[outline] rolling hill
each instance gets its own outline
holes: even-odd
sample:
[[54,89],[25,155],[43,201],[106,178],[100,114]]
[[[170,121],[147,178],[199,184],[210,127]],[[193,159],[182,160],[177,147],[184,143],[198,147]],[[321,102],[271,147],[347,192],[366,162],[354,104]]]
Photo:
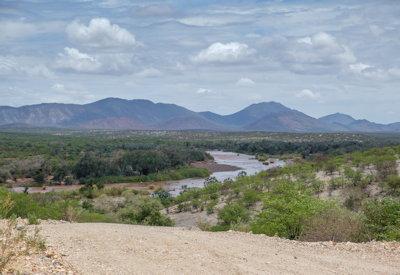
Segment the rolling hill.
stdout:
[[151,130],[202,130],[225,131],[257,131],[280,132],[400,132],[400,123],[394,123],[386,125],[374,123],[367,120],[357,120],[348,115],[337,113],[317,119],[276,102],[264,102],[251,105],[235,113],[228,115],[221,115],[211,112],[195,112],[175,104],[155,103],[151,101],[142,99],[128,100],[117,98],[108,98],[91,103],[82,105],[70,104],[48,103],[18,107],[0,106],[0,128],[37,127],[50,127],[76,129],[112,129]]

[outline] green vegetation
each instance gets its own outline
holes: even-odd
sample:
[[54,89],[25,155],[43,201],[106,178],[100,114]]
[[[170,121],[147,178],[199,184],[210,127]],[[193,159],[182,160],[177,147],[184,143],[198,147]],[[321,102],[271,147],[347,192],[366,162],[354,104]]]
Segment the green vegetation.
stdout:
[[[313,241],[341,241],[400,240],[400,185],[399,164],[400,154],[399,137],[394,135],[328,134],[287,134],[247,133],[179,132],[161,132],[57,132],[43,133],[0,133],[0,182],[6,183],[5,187],[16,185],[33,184],[69,184],[78,182],[84,184],[79,191],[39,194],[17,194],[0,187],[0,202],[11,201],[13,206],[7,211],[0,210],[0,218],[22,217],[34,224],[40,219],[50,219],[83,222],[108,222],[168,226],[174,224],[166,212],[205,212],[218,218],[218,223],[210,224],[200,223],[203,229],[215,231],[227,230],[250,231],[256,233],[293,239]],[[161,188],[151,193],[135,191],[125,188],[103,188],[106,183],[176,180],[194,177],[208,178],[210,172],[204,169],[191,167],[189,163],[210,158],[205,149],[222,149],[253,154],[265,162],[271,157],[290,159],[290,164],[285,167],[262,172],[254,176],[240,175],[235,181],[229,180],[221,182],[209,177],[203,189],[188,189],[175,198]]]
[[190,177],[206,177],[209,173],[204,169],[188,167],[191,162],[207,160],[210,156],[202,149],[197,149],[192,146],[172,140],[160,138],[155,135],[144,134],[122,135],[105,134],[93,135],[89,133],[75,134],[61,133],[63,134],[0,133],[0,183],[14,182],[20,179],[28,179],[28,183],[36,185],[51,184],[94,183],[99,184],[121,182],[140,182],[166,180],[175,180]]
[[83,188],[79,191],[67,192],[36,194],[30,194],[12,193],[3,188],[0,188],[0,202],[11,201],[11,207],[5,212],[0,207],[0,218],[9,218],[16,217],[27,218],[30,223],[37,223],[38,219],[64,220],[78,222],[106,222],[138,224],[168,226],[173,224],[169,218],[160,212],[163,207],[160,198],[150,197],[148,193],[120,188],[101,189],[93,188]]
[[208,230],[242,230],[272,236],[311,241],[353,241],[382,240],[400,240],[400,196],[398,190],[398,163],[400,152],[400,146],[394,147],[377,148],[340,155],[323,157],[316,155],[308,160],[300,160],[289,166],[260,173],[255,176],[241,176],[236,181],[214,182],[202,189],[188,189],[174,200],[180,211],[198,211],[204,209],[209,214],[216,213],[219,221],[217,225],[201,226]]

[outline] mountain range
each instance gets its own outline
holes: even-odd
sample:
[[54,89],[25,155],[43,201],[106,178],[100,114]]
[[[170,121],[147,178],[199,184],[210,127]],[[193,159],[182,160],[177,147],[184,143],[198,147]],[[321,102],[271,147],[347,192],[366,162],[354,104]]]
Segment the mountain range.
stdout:
[[48,103],[18,107],[0,106],[0,128],[15,127],[51,127],[75,129],[106,129],[157,130],[203,130],[226,131],[257,131],[280,132],[394,132],[400,132],[400,122],[389,124],[380,124],[364,120],[357,120],[348,115],[339,113],[329,115],[317,119],[276,102],[264,102],[251,105],[238,112],[228,115],[221,115],[211,112],[195,112],[175,104],[155,103],[143,99],[129,100],[117,98],[108,98],[91,103],[82,105],[70,104]]

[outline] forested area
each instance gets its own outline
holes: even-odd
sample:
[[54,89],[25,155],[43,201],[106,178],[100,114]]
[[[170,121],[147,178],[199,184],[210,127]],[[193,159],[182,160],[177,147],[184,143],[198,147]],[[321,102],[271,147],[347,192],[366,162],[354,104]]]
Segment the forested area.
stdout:
[[[195,168],[184,168],[192,162],[205,160],[210,157],[205,151],[214,149],[245,153],[257,155],[264,154],[281,156],[286,154],[297,155],[303,158],[309,158],[319,154],[325,155],[340,154],[377,147],[399,144],[400,140],[396,135],[331,134],[304,134],[250,133],[186,132],[146,131],[128,132],[86,132],[50,131],[41,133],[41,132],[0,133],[0,183],[11,182],[21,179],[31,178],[33,184],[66,184],[91,182],[95,179],[104,183],[121,181],[130,182],[136,182],[161,179],[178,179],[186,177],[193,177],[206,176],[208,172]],[[176,170],[176,173],[168,173],[172,170]]]
[[0,183],[21,178],[32,178],[36,184],[52,183],[56,184],[60,183],[69,184],[79,182],[83,183],[104,177],[109,177],[110,182],[115,177],[128,177],[128,181],[141,181],[147,176],[175,169],[179,171],[193,174],[193,176],[204,175],[205,171],[194,168],[182,169],[193,161],[202,161],[210,157],[204,150],[186,146],[178,143],[171,143],[167,140],[156,139],[151,137],[131,136],[127,137],[97,136],[59,136],[40,134],[12,134],[0,133]]

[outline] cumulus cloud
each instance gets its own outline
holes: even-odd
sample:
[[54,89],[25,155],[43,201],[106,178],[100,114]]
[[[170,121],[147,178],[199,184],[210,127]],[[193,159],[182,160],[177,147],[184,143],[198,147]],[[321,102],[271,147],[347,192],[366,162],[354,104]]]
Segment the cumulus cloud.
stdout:
[[70,69],[74,71],[81,72],[95,72],[100,69],[102,64],[94,57],[88,54],[80,52],[78,49],[66,47],[64,49],[64,53],[60,53],[57,61],[57,65],[59,68]]
[[352,50],[346,45],[340,42],[333,36],[324,32],[320,32],[310,36],[300,37],[289,37],[277,36],[264,39],[262,43],[264,45],[265,53],[270,59],[279,64],[286,69],[296,73],[307,74],[326,74],[340,71],[347,68],[351,64],[355,64],[357,60]]
[[320,32],[311,36],[298,39],[296,44],[290,47],[287,52],[287,57],[286,61],[290,62],[294,70],[305,71],[314,69],[319,70],[328,69],[331,67],[339,67],[356,62],[356,58],[351,50],[345,45],[338,43],[335,37],[324,32]]
[[236,63],[246,61],[255,53],[255,50],[251,48],[246,44],[235,42],[231,42],[225,44],[218,42],[211,45],[207,48],[199,52],[192,60],[198,63]]
[[236,83],[236,85],[241,86],[251,86],[255,85],[255,83],[252,79],[248,78],[240,78]]
[[212,90],[204,88],[199,88],[196,92],[197,94],[201,94],[203,95],[212,93]]
[[136,40],[134,35],[127,30],[115,24],[111,24],[109,20],[105,18],[93,18],[87,26],[77,21],[73,22],[67,26],[66,31],[69,39],[73,42],[82,45],[91,47],[102,48],[122,48],[131,47],[136,44]]
[[321,98],[321,96],[318,92],[314,92],[308,89],[304,89],[296,93],[296,97],[300,98],[304,98],[313,100],[317,100]]

